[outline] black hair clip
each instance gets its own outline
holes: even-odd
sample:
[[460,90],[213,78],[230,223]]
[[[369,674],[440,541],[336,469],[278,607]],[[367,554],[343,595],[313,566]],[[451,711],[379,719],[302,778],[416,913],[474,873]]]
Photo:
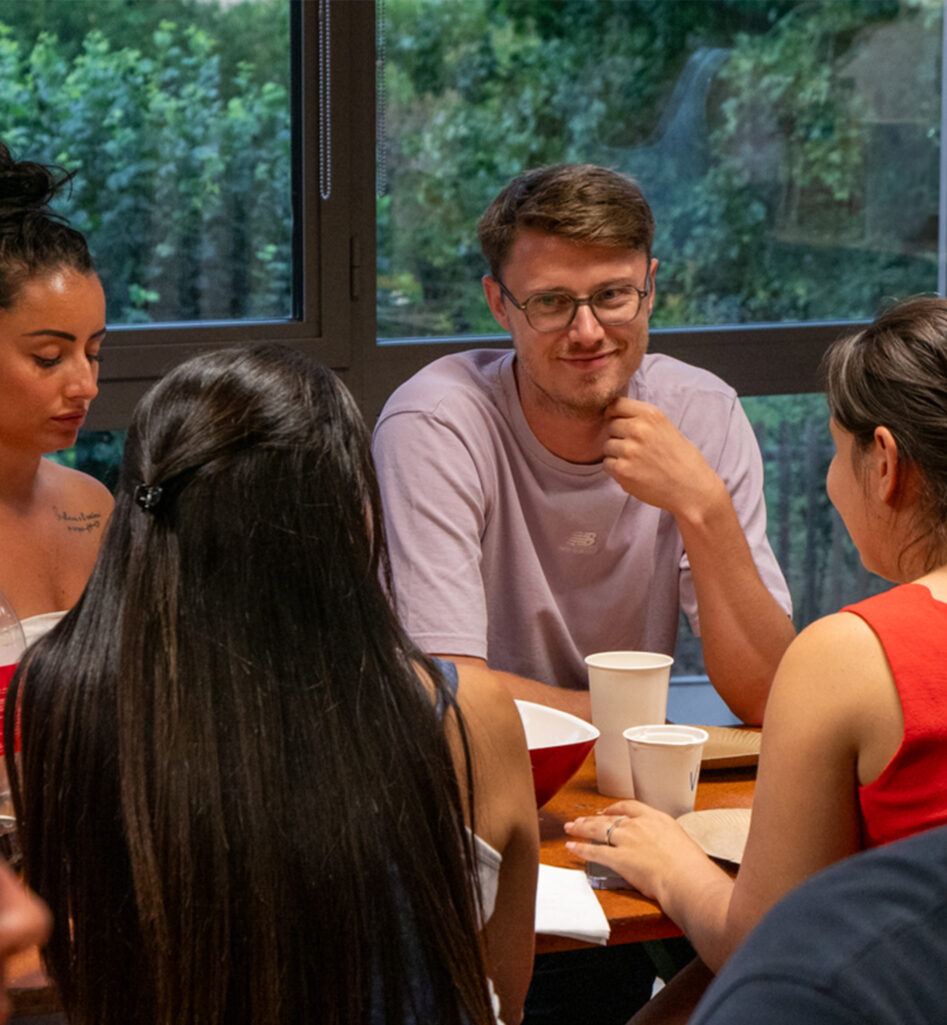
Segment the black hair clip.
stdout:
[[153,512],[160,502],[164,491],[160,485],[148,485],[143,483],[136,486],[134,492],[134,499],[141,509],[147,512]]

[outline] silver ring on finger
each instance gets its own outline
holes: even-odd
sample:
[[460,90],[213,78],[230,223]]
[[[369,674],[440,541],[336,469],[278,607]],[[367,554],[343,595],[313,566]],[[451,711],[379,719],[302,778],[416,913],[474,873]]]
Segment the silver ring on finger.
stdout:
[[620,816],[613,820],[606,830],[605,840],[608,845],[614,845],[612,841],[612,832],[619,824],[625,820],[626,816]]

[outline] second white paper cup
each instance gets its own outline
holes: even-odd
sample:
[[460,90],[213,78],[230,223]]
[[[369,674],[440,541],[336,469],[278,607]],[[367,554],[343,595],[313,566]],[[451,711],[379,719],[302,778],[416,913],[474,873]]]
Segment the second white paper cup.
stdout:
[[666,715],[670,670],[674,660],[667,654],[636,651],[614,651],[591,654],[584,659],[588,668],[592,722],[601,732],[595,746],[597,788],[601,794],[614,797],[635,797],[629,764],[627,746],[622,734],[626,728],[643,724],[664,723]]
[[709,735],[702,728],[669,724],[635,726],[625,730],[623,735],[627,743],[627,754],[637,800],[675,817],[693,811],[703,749]]

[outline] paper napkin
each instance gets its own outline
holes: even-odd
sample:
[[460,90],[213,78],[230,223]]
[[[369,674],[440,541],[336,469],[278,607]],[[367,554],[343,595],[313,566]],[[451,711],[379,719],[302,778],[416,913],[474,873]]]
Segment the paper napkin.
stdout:
[[538,878],[535,923],[536,933],[566,936],[593,943],[606,944],[610,933],[609,923],[596,895],[589,883],[584,871],[556,867],[540,864]]

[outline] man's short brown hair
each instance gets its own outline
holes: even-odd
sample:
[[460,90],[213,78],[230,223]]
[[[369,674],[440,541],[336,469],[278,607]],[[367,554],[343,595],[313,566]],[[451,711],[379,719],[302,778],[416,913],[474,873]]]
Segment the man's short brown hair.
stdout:
[[485,211],[477,225],[480,243],[492,275],[498,278],[506,262],[519,229],[530,228],[577,241],[604,244],[643,252],[650,258],[654,232],[654,218],[637,182],[630,177],[597,165],[559,164],[526,171],[504,188]]

